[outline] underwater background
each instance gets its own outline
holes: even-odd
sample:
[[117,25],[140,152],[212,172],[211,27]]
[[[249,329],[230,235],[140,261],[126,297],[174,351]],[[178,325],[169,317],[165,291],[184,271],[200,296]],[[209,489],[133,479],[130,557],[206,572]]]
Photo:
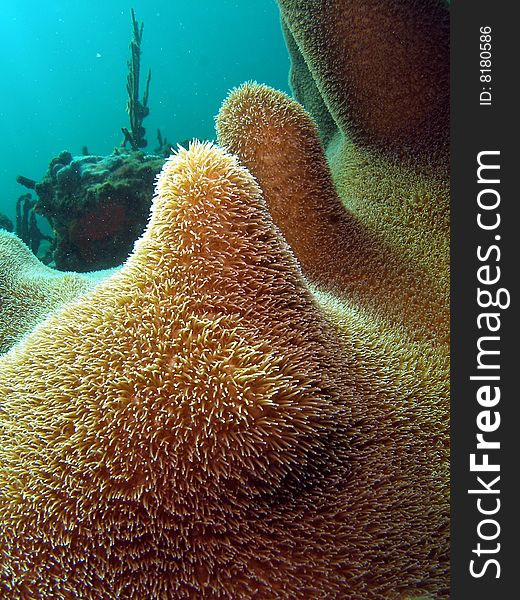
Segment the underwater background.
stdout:
[[141,63],[141,94],[148,69],[152,70],[149,103],[150,114],[144,122],[148,144],[144,151],[152,154],[157,144],[157,128],[173,144],[194,138],[215,140],[214,118],[229,90],[247,80],[255,80],[289,92],[288,79],[289,60],[280,25],[278,8],[275,0],[199,2],[96,0],[51,1],[44,3],[29,0],[23,3],[3,2],[0,24],[0,53],[2,68],[0,80],[0,128],[2,135],[0,154],[0,210],[14,221],[16,198],[28,191],[15,181],[18,174],[40,181],[52,158],[65,149],[78,156],[85,145],[92,154],[110,154],[122,141],[121,127],[128,127],[126,80],[132,32],[131,7],[139,21],[144,23]]

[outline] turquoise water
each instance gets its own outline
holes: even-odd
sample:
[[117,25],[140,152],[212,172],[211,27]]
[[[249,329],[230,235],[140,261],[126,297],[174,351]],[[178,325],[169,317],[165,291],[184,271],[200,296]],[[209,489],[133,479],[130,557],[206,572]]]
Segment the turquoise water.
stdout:
[[28,191],[14,180],[20,174],[38,180],[42,178],[51,159],[64,149],[79,155],[85,145],[93,154],[108,154],[123,141],[120,127],[128,127],[126,81],[132,25],[130,9],[134,8],[138,20],[144,22],[141,65],[141,91],[148,68],[152,69],[149,103],[150,115],[144,121],[148,140],[147,153],[157,146],[157,127],[173,144],[191,138],[214,139],[214,117],[229,89],[251,78],[288,92],[289,60],[279,23],[279,15],[275,0],[225,0],[196,2],[135,0],[131,2],[116,0],[66,0],[42,1],[27,0],[23,3],[2,2],[0,25],[0,136],[0,210],[13,220],[16,197]]

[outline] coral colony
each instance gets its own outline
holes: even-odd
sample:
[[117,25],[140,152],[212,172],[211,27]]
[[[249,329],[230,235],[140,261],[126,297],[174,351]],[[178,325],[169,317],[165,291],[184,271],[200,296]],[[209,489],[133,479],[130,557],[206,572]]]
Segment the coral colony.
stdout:
[[158,178],[149,224],[120,269],[97,277],[60,273],[42,265],[12,233],[0,235],[0,294],[9,314],[0,313],[4,354],[0,360],[0,596],[10,599],[37,598],[447,598],[449,594],[449,306],[448,69],[449,15],[447,3],[434,1],[326,2],[279,0],[287,43],[292,56],[291,78],[295,99],[263,85],[248,83],[230,92],[217,117],[218,145],[195,141],[167,159]]

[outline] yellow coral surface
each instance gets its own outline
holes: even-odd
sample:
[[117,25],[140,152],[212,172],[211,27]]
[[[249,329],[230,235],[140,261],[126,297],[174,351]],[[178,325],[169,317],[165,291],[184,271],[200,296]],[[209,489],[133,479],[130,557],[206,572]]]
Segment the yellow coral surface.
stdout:
[[[445,407],[438,405],[444,383],[417,378],[415,369],[438,368],[435,356],[421,351],[421,358],[399,351],[399,339],[381,339],[373,323],[357,318],[353,311],[310,291],[289,248],[270,219],[257,183],[234,157],[209,144],[196,144],[168,160],[159,179],[150,225],[121,271],[41,324],[33,334],[2,357],[0,365],[0,587],[4,598],[81,598],[286,597],[397,597],[406,591],[440,588],[446,549],[437,541],[446,525],[446,450],[442,440]],[[342,335],[353,322],[360,323],[366,337]]]
[[[379,156],[361,152],[351,145],[344,149],[343,161],[358,161],[348,167],[348,174],[335,185],[314,123],[302,106],[283,93],[263,85],[248,83],[231,92],[216,119],[220,142],[238,155],[260,183],[274,221],[290,244],[307,276],[314,282],[380,317],[388,326],[405,328],[418,339],[433,339],[447,342],[449,318],[448,301],[449,214],[446,210],[448,191],[446,182],[437,177],[418,176],[412,169],[390,164]],[[392,204],[402,204],[393,221],[388,222]],[[358,205],[368,206],[366,213]],[[413,205],[403,209],[408,202]],[[402,213],[408,211],[407,219]]]
[[77,273],[57,271],[43,265],[23,242],[16,235],[0,229],[0,354],[5,352],[51,313],[70,301],[74,300],[100,280],[109,275],[110,271],[101,271],[87,275]]

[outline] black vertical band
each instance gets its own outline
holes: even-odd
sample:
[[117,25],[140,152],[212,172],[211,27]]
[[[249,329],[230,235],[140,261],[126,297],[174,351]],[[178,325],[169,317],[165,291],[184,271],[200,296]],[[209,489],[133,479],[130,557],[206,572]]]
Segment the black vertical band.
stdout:
[[452,497],[452,598],[456,600],[506,598],[518,588],[516,581],[520,568],[517,564],[519,521],[517,510],[520,494],[513,489],[520,480],[520,432],[518,379],[520,375],[519,351],[518,296],[514,289],[519,276],[520,238],[516,220],[520,201],[520,132],[518,116],[512,105],[519,106],[518,96],[513,90],[517,88],[520,30],[513,14],[515,3],[503,1],[453,0],[452,5],[451,53],[452,185],[452,377],[451,381]]

